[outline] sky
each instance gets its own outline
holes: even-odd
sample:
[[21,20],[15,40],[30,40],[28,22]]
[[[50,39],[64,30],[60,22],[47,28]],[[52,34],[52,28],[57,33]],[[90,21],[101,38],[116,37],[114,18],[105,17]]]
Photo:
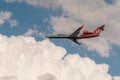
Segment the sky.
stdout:
[[[86,0],[30,0],[0,0],[0,44],[1,42],[0,49],[0,56],[1,54],[0,61],[1,66],[0,69],[0,79],[4,80],[8,79],[9,80],[35,80],[34,77],[36,75],[38,80],[67,80],[65,79],[74,80],[100,80],[120,80],[120,51],[119,53],[120,45],[120,36],[119,38],[120,33],[119,31],[120,27],[119,20],[120,22],[119,15],[120,11],[119,6],[120,0],[92,0],[94,1]],[[75,30],[83,24],[85,25],[83,29],[87,29],[93,31],[97,27],[102,25],[106,25],[104,30],[98,38],[78,40],[84,44],[78,45],[69,40],[65,39],[57,39],[49,40],[44,37],[51,33],[71,34]],[[10,69],[7,67],[11,65]],[[23,75],[27,74],[27,76]],[[94,76],[99,75],[96,77]]]

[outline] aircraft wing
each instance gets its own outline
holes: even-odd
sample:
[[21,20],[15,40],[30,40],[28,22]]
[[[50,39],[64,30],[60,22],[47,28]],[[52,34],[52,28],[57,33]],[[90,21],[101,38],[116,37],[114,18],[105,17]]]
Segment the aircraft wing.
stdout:
[[76,37],[79,33],[81,29],[82,29],[84,25],[83,25],[75,31],[70,35],[68,36],[71,37]]
[[70,40],[79,45],[83,44],[81,43],[80,43],[76,40],[78,39],[70,39]]

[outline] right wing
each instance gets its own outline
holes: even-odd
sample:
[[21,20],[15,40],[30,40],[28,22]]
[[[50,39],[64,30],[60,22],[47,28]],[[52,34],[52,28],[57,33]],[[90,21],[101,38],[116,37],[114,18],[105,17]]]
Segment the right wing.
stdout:
[[82,29],[84,25],[83,25],[75,31],[70,35],[68,36],[71,37],[76,37],[79,33],[81,29]]
[[76,40],[78,39],[70,39],[70,40],[79,45],[83,44],[81,43],[80,43]]

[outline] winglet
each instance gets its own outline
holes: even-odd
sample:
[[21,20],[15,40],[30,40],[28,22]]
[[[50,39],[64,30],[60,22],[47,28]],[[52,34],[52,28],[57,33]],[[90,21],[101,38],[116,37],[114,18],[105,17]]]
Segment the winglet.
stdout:
[[103,25],[99,28],[103,31],[104,31],[104,29],[105,25]]

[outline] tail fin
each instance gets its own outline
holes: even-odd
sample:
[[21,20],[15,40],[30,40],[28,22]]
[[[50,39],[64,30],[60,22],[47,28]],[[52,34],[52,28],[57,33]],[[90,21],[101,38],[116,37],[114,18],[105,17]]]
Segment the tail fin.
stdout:
[[99,35],[101,31],[105,31],[104,30],[105,25],[101,25],[103,26],[97,28],[97,29],[92,33],[97,34]]

